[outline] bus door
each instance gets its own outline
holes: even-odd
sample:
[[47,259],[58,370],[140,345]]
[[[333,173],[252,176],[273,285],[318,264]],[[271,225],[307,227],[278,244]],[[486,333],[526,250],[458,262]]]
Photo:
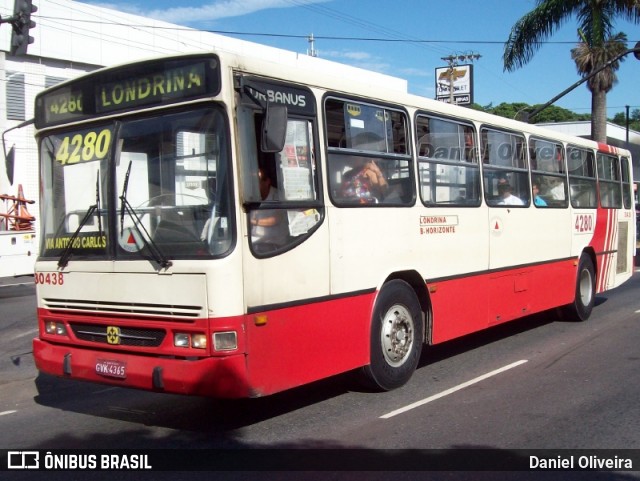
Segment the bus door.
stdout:
[[[253,384],[266,391],[281,389],[293,383],[307,382],[327,373],[314,373],[307,365],[314,357],[327,355],[323,351],[332,341],[322,342],[323,337],[329,336],[316,300],[329,295],[329,254],[328,228],[322,222],[324,217],[316,156],[317,132],[313,94],[308,90],[281,84],[255,80],[245,81],[247,86],[239,95],[238,128],[240,197],[243,211],[243,228],[242,237],[244,294],[247,313],[247,361]],[[283,146],[266,145],[263,138],[270,126],[265,125],[267,102],[273,110],[274,98],[287,107],[286,129]]]

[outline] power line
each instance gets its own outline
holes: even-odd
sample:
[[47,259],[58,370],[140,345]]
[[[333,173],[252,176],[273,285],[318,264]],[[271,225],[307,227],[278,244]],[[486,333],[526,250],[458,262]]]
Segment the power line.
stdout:
[[[67,22],[73,22],[104,25],[156,30],[203,32],[225,35],[252,36],[265,37],[287,38],[308,40],[309,34],[288,34],[265,32],[250,32],[223,30],[201,29],[197,29],[185,27],[173,27],[153,25],[138,24],[134,24],[122,22],[109,22],[94,20],[86,20],[72,19],[61,17],[39,16],[40,19],[59,20]],[[395,43],[434,44],[466,44],[489,45],[504,45],[506,41],[492,40],[462,40],[440,39],[423,39],[407,37],[403,38],[366,37],[344,36],[318,35],[314,34],[314,39],[319,40],[342,41],[353,41]],[[575,45],[578,41],[559,41],[547,40],[534,43],[541,45]],[[628,41],[632,43],[636,41]]]

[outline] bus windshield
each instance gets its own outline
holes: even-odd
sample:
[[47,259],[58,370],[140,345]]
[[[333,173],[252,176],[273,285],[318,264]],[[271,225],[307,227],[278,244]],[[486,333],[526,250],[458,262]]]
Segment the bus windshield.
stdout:
[[134,259],[147,258],[162,265],[169,259],[207,258],[224,255],[233,246],[227,126],[223,112],[214,108],[107,123],[49,134],[41,139],[42,175],[44,199],[41,254],[47,258],[59,258],[63,267],[70,258],[110,259],[115,258]]

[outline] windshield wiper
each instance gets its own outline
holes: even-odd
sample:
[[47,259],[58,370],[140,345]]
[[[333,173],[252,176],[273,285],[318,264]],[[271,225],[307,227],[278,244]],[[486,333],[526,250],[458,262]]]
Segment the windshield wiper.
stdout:
[[93,215],[95,211],[97,211],[99,234],[102,234],[102,228],[100,212],[100,197],[99,193],[100,181],[100,173],[98,169],[96,184],[96,204],[90,206],[69,241],[61,255],[58,262],[58,267],[62,268],[66,267],[73,252],[73,245],[81,230]]
[[143,243],[156,262],[163,268],[167,268],[172,266],[172,262],[163,254],[144,226],[141,220],[124,196],[119,197],[121,199],[123,216],[125,211],[133,221],[133,224],[138,232]]
[[163,268],[167,268],[171,266],[172,262],[166,258],[152,238],[139,217],[128,201],[126,196],[132,163],[130,160],[125,177],[122,194],[120,197],[121,204],[120,215],[120,232],[123,233],[125,211],[133,221],[133,224],[138,232],[143,243],[155,261]]
[[132,165],[132,161],[130,159],[128,166],[125,176],[123,187],[122,195],[120,197],[121,201],[120,218],[120,232],[122,232],[123,228],[125,209],[125,205],[129,203],[126,200],[129,178],[131,170]]

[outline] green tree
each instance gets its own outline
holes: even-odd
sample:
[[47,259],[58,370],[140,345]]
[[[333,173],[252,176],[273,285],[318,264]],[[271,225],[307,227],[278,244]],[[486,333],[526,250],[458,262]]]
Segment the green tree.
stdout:
[[[629,126],[630,130],[640,131],[640,109],[635,109],[630,112],[629,119]],[[615,124],[626,128],[627,121],[625,112],[617,112],[611,120]]]
[[579,114],[557,106],[551,105],[539,113],[534,119],[536,123],[565,122],[590,120],[591,116],[588,114]]
[[[615,17],[620,17],[635,23],[640,23],[640,0],[537,0],[537,6],[531,11],[518,20],[512,28],[505,46],[503,57],[505,71],[513,71],[529,62],[540,46],[542,41],[550,36],[571,17],[576,16],[579,25],[580,39],[579,45],[572,52],[572,57],[576,63],[579,74],[584,77],[602,66],[621,52],[619,48],[626,49],[624,34],[613,33],[613,22]],[[615,71],[619,66],[619,62],[615,62],[588,81],[588,87],[592,94],[592,139],[602,142],[606,142],[606,94],[612,87],[615,82]]]

